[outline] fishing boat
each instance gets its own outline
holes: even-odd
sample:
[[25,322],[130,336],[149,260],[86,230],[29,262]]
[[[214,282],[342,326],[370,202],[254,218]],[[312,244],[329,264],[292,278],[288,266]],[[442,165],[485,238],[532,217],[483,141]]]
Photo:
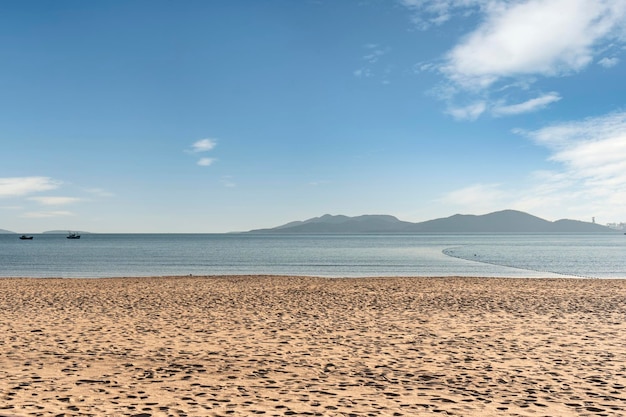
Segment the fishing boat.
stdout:
[[22,235],[18,238],[21,240],[32,240],[33,238],[33,236]]
[[80,235],[77,234],[72,232],[68,232],[67,239],[80,239]]

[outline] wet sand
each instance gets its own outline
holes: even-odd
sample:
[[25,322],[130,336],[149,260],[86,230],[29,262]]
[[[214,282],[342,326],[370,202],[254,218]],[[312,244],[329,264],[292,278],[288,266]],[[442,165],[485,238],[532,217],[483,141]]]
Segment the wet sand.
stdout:
[[387,278],[345,279],[245,276],[100,279],[0,279],[0,416],[309,416],[409,416],[432,415],[481,416],[625,416],[626,408],[626,280],[447,278]]

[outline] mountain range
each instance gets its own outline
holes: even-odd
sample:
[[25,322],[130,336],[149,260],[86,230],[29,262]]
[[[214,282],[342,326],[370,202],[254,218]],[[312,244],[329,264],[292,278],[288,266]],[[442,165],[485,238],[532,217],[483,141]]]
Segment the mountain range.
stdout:
[[[302,221],[296,221],[272,228],[252,230],[246,233],[305,234],[371,234],[449,233],[616,233],[616,230],[595,223],[564,219],[552,222],[520,211],[512,210],[504,210],[482,215],[468,215],[456,214],[452,216],[416,223],[402,221],[392,215],[365,215],[353,217],[342,215],[332,215],[328,214]],[[56,230],[43,233],[67,233],[66,231]],[[15,233],[0,228],[0,234]],[[88,232],[77,232],[80,234]]]
[[248,233],[337,234],[380,233],[390,234],[397,233],[617,233],[613,229],[594,223],[563,219],[552,222],[520,211],[512,210],[504,210],[482,215],[468,215],[456,214],[449,217],[436,219],[418,223],[402,221],[393,216],[387,215],[366,215],[351,217],[340,215],[325,215],[303,221],[295,221],[274,228],[253,230]]

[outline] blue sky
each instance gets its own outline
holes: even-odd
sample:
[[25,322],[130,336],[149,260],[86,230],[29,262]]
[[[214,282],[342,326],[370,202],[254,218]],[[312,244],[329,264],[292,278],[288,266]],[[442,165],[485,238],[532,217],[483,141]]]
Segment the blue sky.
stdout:
[[326,214],[391,214],[407,221],[421,221],[456,214],[481,214],[504,209],[518,209],[551,220],[567,218],[603,223],[626,221],[626,0],[345,0],[90,1],[31,1],[0,2],[0,228],[26,233],[56,229],[101,232],[225,232],[267,227]]

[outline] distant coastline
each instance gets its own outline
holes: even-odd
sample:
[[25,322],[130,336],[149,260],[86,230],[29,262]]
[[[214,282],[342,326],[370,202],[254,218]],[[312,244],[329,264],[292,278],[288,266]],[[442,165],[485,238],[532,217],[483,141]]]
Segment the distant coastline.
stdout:
[[253,230],[248,233],[327,234],[357,234],[361,233],[404,234],[435,233],[439,234],[454,233],[615,233],[619,231],[595,223],[564,219],[552,222],[524,212],[513,210],[504,210],[482,215],[465,215],[457,214],[449,217],[436,219],[418,223],[402,221],[393,216],[387,215],[366,215],[354,217],[339,215],[326,215],[302,221],[291,222],[274,228]]

